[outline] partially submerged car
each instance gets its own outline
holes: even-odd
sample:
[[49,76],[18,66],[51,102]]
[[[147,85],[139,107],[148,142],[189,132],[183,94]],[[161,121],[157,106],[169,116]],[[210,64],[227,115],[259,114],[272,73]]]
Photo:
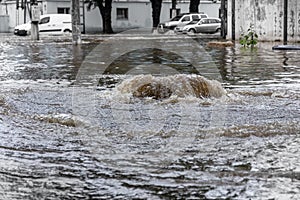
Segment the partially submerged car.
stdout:
[[[39,33],[58,34],[67,33],[71,33],[72,31],[71,15],[69,14],[49,14],[45,15],[42,15],[39,22]],[[29,23],[22,24],[15,27],[14,32],[15,35],[22,35],[20,36],[30,35],[31,29],[31,22],[27,22]]]
[[207,18],[208,17],[207,14],[201,13],[183,13],[176,16],[169,21],[161,23],[158,26],[158,32],[163,33],[169,30],[175,30],[173,29],[177,26],[185,25],[193,21],[198,21],[203,18]]
[[177,27],[176,26],[175,31],[185,33],[215,33],[221,31],[221,19],[217,18],[204,18],[206,19],[202,19],[196,23],[187,24],[186,26],[181,27]]

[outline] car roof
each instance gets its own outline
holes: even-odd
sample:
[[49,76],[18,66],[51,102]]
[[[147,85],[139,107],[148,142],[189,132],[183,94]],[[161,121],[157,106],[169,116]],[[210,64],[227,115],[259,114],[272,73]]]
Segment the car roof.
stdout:
[[45,14],[40,16],[41,17],[51,17],[49,16],[59,17],[66,16],[71,17],[71,14]]
[[219,18],[209,17],[207,18],[203,18],[200,20],[204,20],[211,19],[222,20]]
[[195,13],[197,12],[194,13],[181,13],[176,16],[190,15],[195,14],[200,15],[204,15],[202,14],[208,15],[203,12]]

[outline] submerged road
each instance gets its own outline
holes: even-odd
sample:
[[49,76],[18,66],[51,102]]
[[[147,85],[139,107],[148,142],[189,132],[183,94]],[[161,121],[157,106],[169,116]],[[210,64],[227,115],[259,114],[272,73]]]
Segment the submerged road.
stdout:
[[[272,43],[261,43],[255,51],[243,49],[237,44],[233,47],[219,48],[206,47],[207,40],[200,39],[195,40],[172,37],[167,39],[155,36],[124,35],[114,38],[92,36],[84,38],[84,43],[79,47],[74,47],[68,38],[49,37],[33,43],[26,38],[9,35],[1,35],[0,43],[0,199],[178,199],[300,199],[300,100],[300,52],[290,51],[272,51]],[[226,92],[220,97],[197,98],[191,90],[189,80],[196,75],[189,74],[190,65],[186,63],[191,63],[207,80],[217,80]],[[175,92],[167,98],[159,100],[148,98],[134,98],[133,93],[138,86],[159,81],[165,84]],[[146,43],[174,53],[162,56],[161,52],[140,48]],[[118,66],[111,66],[115,73],[102,73],[112,57]],[[116,55],[133,43],[142,50]],[[180,75],[173,65],[175,61],[185,69]],[[117,73],[119,68],[127,73]],[[174,57],[175,53],[185,59]],[[187,44],[184,49],[182,43]]]

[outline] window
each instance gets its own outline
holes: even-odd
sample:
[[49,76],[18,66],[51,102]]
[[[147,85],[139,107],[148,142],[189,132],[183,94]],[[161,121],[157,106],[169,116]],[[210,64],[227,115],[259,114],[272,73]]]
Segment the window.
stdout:
[[220,21],[216,19],[210,19],[210,21],[209,19],[210,23],[220,23]]
[[39,23],[40,24],[44,24],[49,23],[50,19],[50,17],[44,17],[46,18],[42,18]]
[[172,21],[179,21],[180,19],[183,15],[179,15],[175,16],[175,17],[170,20]]
[[192,15],[192,21],[199,21],[200,19],[201,18],[197,15]]
[[117,19],[122,20],[128,20],[128,8],[117,8]]
[[207,19],[203,19],[202,22],[202,24],[209,24],[209,20]]
[[181,21],[183,22],[190,21],[190,16],[185,16]]
[[206,18],[209,17],[205,14],[201,14],[201,20],[202,18]]
[[70,14],[70,8],[64,7],[66,8],[60,7],[57,8],[57,13],[60,14]]

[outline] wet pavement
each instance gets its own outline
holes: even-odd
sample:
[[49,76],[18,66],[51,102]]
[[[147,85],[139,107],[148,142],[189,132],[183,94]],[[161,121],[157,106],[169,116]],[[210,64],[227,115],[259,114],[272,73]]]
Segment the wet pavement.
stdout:
[[[174,35],[166,36],[144,34],[139,32],[134,35],[128,34],[109,36],[85,35],[82,46],[73,46],[69,38],[46,37],[37,42],[32,42],[29,37],[19,37],[0,34],[0,199],[185,199],[300,199],[300,100],[300,51],[273,51],[272,47],[276,43],[260,43],[256,49],[243,49],[237,43],[232,47],[208,47],[206,43],[216,38],[187,38]],[[150,83],[162,84],[173,92],[171,96],[163,99],[137,98],[132,95],[139,86]],[[198,98],[190,82],[201,76],[210,79],[208,93],[219,92],[221,97]],[[219,82],[227,93],[218,87]]]

